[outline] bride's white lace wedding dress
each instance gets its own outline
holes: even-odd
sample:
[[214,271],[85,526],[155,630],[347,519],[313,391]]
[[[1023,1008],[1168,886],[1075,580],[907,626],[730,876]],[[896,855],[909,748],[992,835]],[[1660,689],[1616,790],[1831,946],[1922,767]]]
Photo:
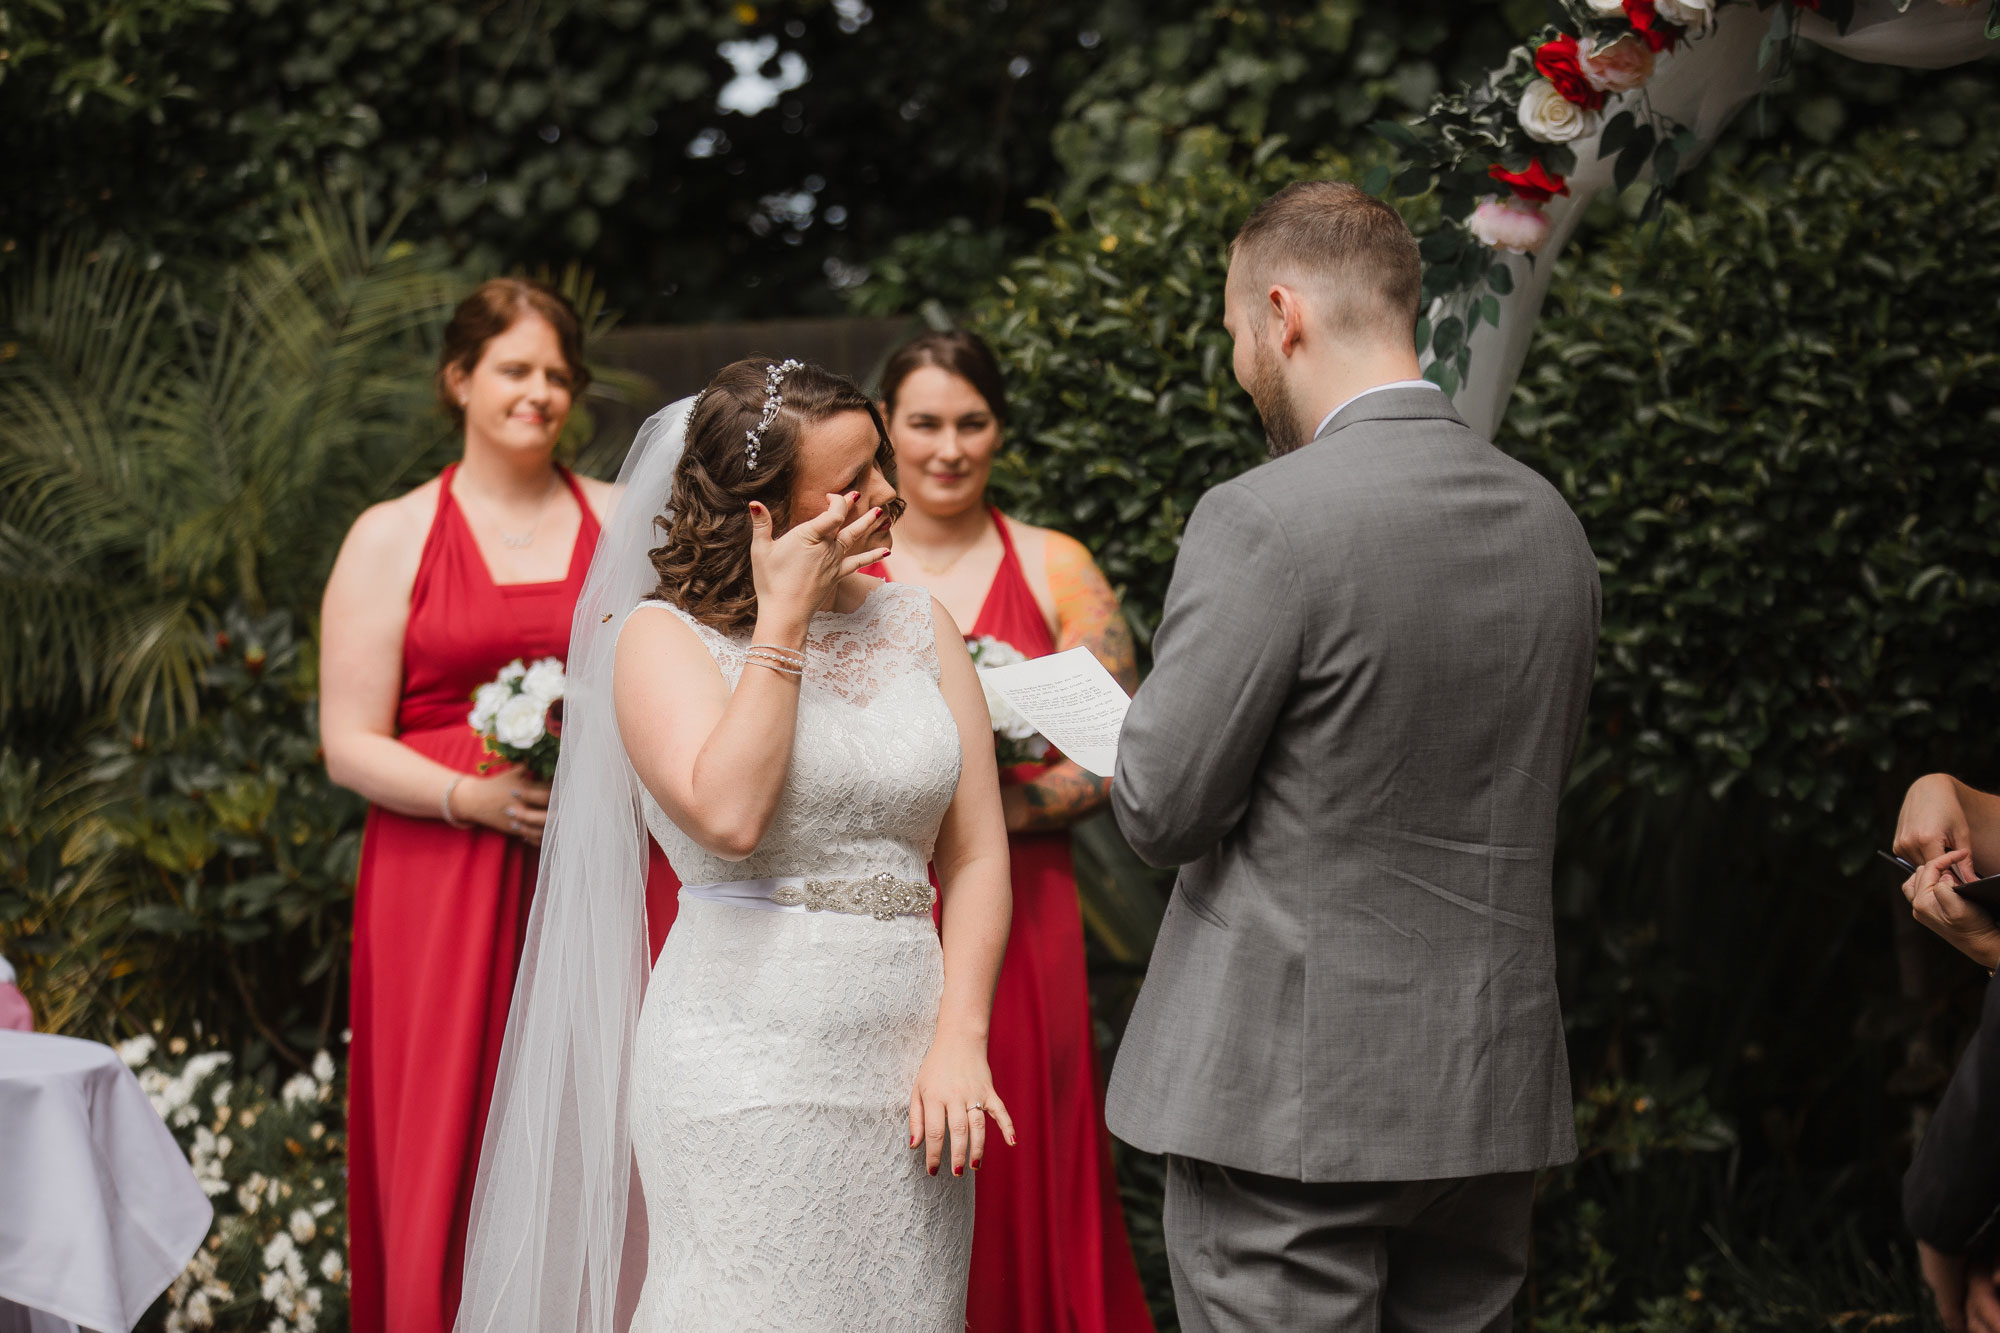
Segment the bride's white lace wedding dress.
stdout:
[[[683,882],[692,885],[806,875],[815,882],[802,897],[829,910],[771,911],[685,896],[646,993],[632,1056],[630,1128],[646,1200],[650,1258],[632,1333],[962,1329],[973,1216],[972,1178],[927,1174],[922,1151],[908,1148],[908,1096],[934,1031],[943,978],[940,943],[927,911],[884,918],[837,908],[850,883],[882,876],[920,886],[961,767],[959,735],[940,692],[930,596],[919,587],[882,584],[852,613],[816,615],[810,632],[791,768],[771,828],[748,860],[730,863],[702,851],[644,794],[645,819]],[[724,636],[667,603],[645,602],[692,625],[733,689],[744,668],[748,635]]]

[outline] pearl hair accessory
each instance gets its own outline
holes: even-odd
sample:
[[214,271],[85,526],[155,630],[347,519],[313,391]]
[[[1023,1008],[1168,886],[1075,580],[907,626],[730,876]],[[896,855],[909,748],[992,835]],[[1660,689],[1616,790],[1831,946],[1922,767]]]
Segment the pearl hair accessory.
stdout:
[[749,470],[755,471],[762,437],[774,420],[783,403],[781,389],[785,377],[792,372],[802,368],[802,363],[793,358],[772,365],[766,372],[766,396],[757,427],[746,432],[746,451]]

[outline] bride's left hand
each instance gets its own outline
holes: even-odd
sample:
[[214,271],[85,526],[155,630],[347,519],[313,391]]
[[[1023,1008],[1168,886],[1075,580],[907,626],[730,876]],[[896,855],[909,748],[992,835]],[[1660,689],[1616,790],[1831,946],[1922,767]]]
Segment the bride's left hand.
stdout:
[[976,1171],[983,1159],[988,1120],[998,1127],[1010,1147],[1016,1143],[1013,1121],[994,1088],[982,1043],[940,1038],[930,1049],[913,1086],[909,1108],[910,1147],[925,1144],[927,1169],[936,1176],[944,1157],[948,1130],[952,1173],[961,1176],[968,1163]]

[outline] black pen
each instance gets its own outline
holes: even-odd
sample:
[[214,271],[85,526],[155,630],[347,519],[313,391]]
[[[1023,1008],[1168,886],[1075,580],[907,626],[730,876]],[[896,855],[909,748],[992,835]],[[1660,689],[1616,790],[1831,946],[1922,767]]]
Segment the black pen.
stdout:
[[[1878,849],[1876,854],[1907,872],[1915,874],[1920,868],[1898,855]],[[1948,874],[1953,885],[1958,885],[1966,882],[1958,873],[1956,865],[1946,868],[1944,873]]]

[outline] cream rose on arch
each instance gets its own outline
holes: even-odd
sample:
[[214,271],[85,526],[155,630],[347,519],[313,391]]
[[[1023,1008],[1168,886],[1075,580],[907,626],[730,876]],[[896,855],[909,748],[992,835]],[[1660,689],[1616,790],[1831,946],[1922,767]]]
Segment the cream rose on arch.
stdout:
[[1655,7],[1660,16],[1675,24],[1692,29],[1698,29],[1707,26],[1714,17],[1714,0],[1656,0]]
[[1554,83],[1547,79],[1537,79],[1526,88],[1517,111],[1518,120],[1524,132],[1530,137],[1545,143],[1567,143],[1594,133],[1599,125],[1599,114],[1566,100]]
[[1654,52],[1639,38],[1629,32],[1600,47],[1596,38],[1586,37],[1579,42],[1579,66],[1584,77],[1594,88],[1607,93],[1622,94],[1637,90],[1651,78],[1655,67]]
[[1587,8],[1595,15],[1601,17],[1624,17],[1623,0],[1586,0]]

